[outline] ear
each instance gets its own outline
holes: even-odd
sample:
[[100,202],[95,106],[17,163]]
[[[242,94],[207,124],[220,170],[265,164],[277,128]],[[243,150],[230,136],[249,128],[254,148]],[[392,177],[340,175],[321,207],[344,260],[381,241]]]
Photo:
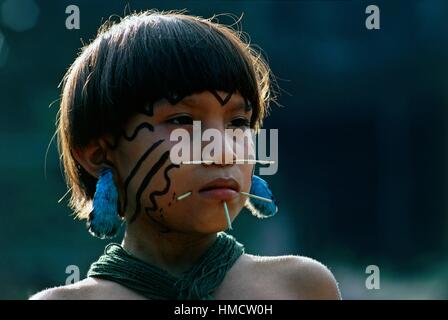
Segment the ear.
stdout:
[[107,160],[106,156],[107,154],[107,145],[103,139],[94,140],[84,147],[76,148],[73,151],[73,155],[76,160],[88,173],[94,177],[98,178],[100,174],[101,169],[105,167]]

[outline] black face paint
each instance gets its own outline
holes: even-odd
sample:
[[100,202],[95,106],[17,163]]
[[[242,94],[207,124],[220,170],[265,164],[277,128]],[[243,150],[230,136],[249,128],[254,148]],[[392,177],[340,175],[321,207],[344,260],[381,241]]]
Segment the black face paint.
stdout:
[[221,97],[217,92],[216,90],[209,90],[214,96],[217,99],[221,106],[224,106],[230,100],[232,95],[233,95],[233,92],[228,93],[228,94],[223,100]]
[[150,206],[145,208],[146,212],[151,211],[155,211],[158,209],[158,205],[155,200],[156,195],[157,196],[161,196],[165,194],[169,191],[171,185],[171,181],[168,175],[169,170],[173,168],[179,168],[180,166],[181,165],[171,164],[165,168],[164,173],[164,177],[167,183],[164,189],[160,191],[155,191],[151,193],[149,197],[152,204],[151,208]]
[[[153,206],[151,207],[145,207],[145,212],[150,219],[154,222],[161,227],[160,233],[167,233],[171,232],[170,228],[155,220],[151,215],[152,212],[156,212],[158,208],[158,204],[156,203],[155,198],[156,196],[160,196],[165,194],[168,193],[169,189],[170,189],[171,181],[168,175],[169,170],[173,168],[178,168],[181,166],[179,165],[171,164],[165,168],[164,173],[164,177],[167,182],[167,183],[165,187],[162,191],[156,191],[151,193],[150,195],[150,199]],[[163,208],[159,208],[160,220],[164,220],[163,214],[164,212]]]
[[121,139],[122,138],[123,138],[130,142],[134,140],[137,136],[140,131],[141,130],[145,128],[152,132],[154,131],[154,127],[150,123],[144,122],[143,122],[135,128],[135,129],[131,136],[127,136],[125,131],[124,130],[121,134],[117,135],[113,144],[111,144],[108,142],[106,142],[108,146],[111,150],[113,150],[117,148]]
[[[154,175],[158,172],[168,159],[169,155],[169,151],[166,151],[151,169],[145,177],[136,194],[136,209],[129,222],[131,223],[136,219],[141,207],[141,196]],[[128,202],[128,188],[130,183],[141,167],[143,163],[148,157],[158,146],[164,142],[164,138],[153,144],[140,158],[132,169],[125,181],[124,188],[125,197],[122,210],[120,200],[118,203],[119,212],[125,212]],[[147,122],[143,122],[138,125],[130,136],[127,136],[124,130],[115,139],[113,144],[110,144],[107,140],[106,143],[111,150],[113,150],[117,148],[122,138],[130,142],[135,140],[140,131],[145,128],[154,133],[154,129],[153,125]],[[156,191],[150,194],[152,206],[146,209],[159,208],[154,198],[168,192],[171,184],[168,174],[168,171],[173,168],[178,168],[181,166],[172,164],[164,170],[164,176],[167,183],[166,187],[161,191]],[[142,113],[148,116],[153,116],[153,104],[150,104]],[[114,168],[113,163],[107,160],[107,154],[105,158],[101,160],[100,164],[104,163]],[[176,96],[175,98],[180,98]]]
[[136,202],[136,208],[134,214],[131,218],[129,222],[132,223],[136,218],[141,209],[141,196],[144,191],[147,187],[150,181],[161,168],[169,158],[170,151],[166,151],[150,170],[143,180],[138,190],[135,198]]
[[124,185],[124,189],[125,197],[123,211],[124,213],[127,206],[128,199],[127,192],[128,187],[131,181],[138,171],[143,163],[147,158],[164,140],[165,139],[161,139],[153,144],[140,158],[136,164],[131,171],[129,175],[126,179]]
[[[227,103],[231,98],[233,94],[233,92],[228,93],[226,97],[223,100],[221,97],[217,92],[216,90],[212,89],[211,90],[207,90],[217,99],[221,106],[223,106],[227,104]],[[180,95],[176,93],[169,93],[165,98],[170,104],[174,105],[181,101],[185,96],[186,95]],[[154,117],[154,103],[149,103],[148,105],[143,108],[140,112],[141,113],[150,117]],[[246,98],[244,98],[245,102],[245,111],[250,111],[253,107],[248,103]]]
[[149,131],[154,132],[154,127],[150,123],[144,122],[143,121],[134,131],[133,133],[129,138],[124,132],[123,136],[127,141],[131,141],[135,139],[140,130],[144,128],[147,128]]
[[[174,105],[176,104],[184,98],[184,96],[174,93],[168,93],[165,98],[170,104]],[[139,112],[153,118],[154,114],[154,104],[155,103],[151,102],[143,108],[144,109]]]

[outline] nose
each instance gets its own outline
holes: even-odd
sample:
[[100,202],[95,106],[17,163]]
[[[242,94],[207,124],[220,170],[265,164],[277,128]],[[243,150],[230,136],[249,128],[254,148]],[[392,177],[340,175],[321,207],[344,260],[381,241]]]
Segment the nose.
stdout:
[[[214,127],[213,134],[213,141],[203,141],[202,144],[203,155],[203,160],[213,161],[211,162],[203,163],[204,166],[208,166],[210,165],[223,167],[235,165],[237,159],[236,156],[234,139],[231,134],[226,134],[224,127],[217,129],[219,128]],[[216,138],[219,141],[215,141]]]

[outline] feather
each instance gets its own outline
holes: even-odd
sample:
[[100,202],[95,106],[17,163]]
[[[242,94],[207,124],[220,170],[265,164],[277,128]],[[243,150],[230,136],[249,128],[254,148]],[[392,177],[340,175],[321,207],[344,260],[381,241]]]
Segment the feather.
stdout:
[[103,239],[113,237],[116,233],[121,224],[121,221],[118,215],[117,209],[118,199],[118,192],[113,179],[113,172],[108,168],[107,170],[102,171],[97,183],[93,201],[93,209],[89,216],[87,225],[89,232],[95,236]]
[[277,203],[271,191],[267,182],[261,178],[253,174],[251,189],[250,190],[250,194],[265,198],[273,200],[270,202],[263,201],[255,198],[248,198],[246,203],[246,207],[250,210],[253,215],[259,218],[266,218],[274,216],[277,213],[278,209]]

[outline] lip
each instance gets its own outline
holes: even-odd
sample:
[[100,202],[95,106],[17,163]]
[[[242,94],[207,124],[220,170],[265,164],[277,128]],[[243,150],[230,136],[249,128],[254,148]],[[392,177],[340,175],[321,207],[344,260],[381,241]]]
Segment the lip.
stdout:
[[211,181],[203,186],[199,189],[199,193],[202,197],[217,200],[230,200],[238,196],[240,190],[240,186],[236,180],[232,178],[219,178]]

